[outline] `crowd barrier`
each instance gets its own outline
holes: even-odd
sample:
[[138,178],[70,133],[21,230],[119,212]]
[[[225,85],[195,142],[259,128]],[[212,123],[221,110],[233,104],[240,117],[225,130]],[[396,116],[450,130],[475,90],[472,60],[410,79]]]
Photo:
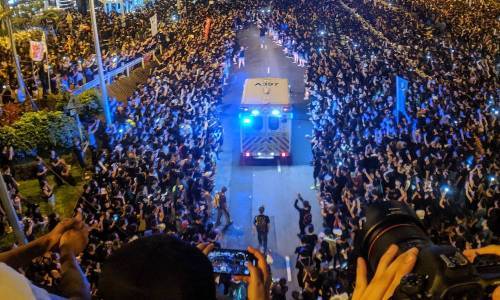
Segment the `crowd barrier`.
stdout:
[[[127,77],[130,76],[130,71],[134,69],[137,65],[141,64],[142,67],[144,67],[144,57],[139,57],[130,62],[104,74],[105,85],[111,84],[116,76],[120,74],[125,73]],[[70,93],[74,96],[76,96],[87,90],[97,87],[99,84],[99,77],[95,76],[93,80],[88,82],[74,90]]]

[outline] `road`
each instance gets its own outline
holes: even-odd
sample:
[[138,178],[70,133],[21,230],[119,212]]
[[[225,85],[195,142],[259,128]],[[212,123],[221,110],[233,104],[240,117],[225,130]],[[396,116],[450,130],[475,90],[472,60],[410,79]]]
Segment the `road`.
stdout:
[[[254,27],[241,31],[238,35],[240,45],[246,46],[246,66],[240,69],[233,65],[229,84],[225,90],[223,105],[224,146],[217,167],[216,189],[226,185],[228,189],[228,202],[234,223],[224,231],[222,246],[228,248],[244,249],[249,245],[258,246],[256,235],[252,231],[252,220],[261,204],[265,206],[266,213],[271,219],[271,227],[268,244],[274,261],[272,267],[273,278],[288,278],[290,290],[297,289],[294,249],[299,245],[298,232],[298,213],[292,205],[298,192],[311,202],[313,209],[313,218],[316,230],[321,228],[321,219],[315,191],[310,189],[312,182],[312,168],[310,164],[312,157],[310,145],[305,136],[311,134],[311,124],[306,113],[306,104],[304,100],[304,69],[296,66],[291,58],[285,56],[281,47],[273,43],[270,38],[266,38],[266,48],[261,48],[257,29]],[[293,164],[289,166],[272,165],[258,166],[239,166],[240,148],[238,111],[245,78],[266,77],[285,77],[289,80],[294,111],[292,146]],[[287,257],[289,267],[287,272]]]

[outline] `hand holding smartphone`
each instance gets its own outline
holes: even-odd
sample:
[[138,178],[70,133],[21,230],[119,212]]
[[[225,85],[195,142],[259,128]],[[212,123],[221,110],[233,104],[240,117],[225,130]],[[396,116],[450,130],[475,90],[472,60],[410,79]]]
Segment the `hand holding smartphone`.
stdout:
[[211,262],[213,267],[214,273],[219,274],[241,275],[246,276],[251,275],[247,266],[247,262],[253,264],[256,260],[254,256],[246,250],[228,249],[213,249],[208,255],[208,257]]

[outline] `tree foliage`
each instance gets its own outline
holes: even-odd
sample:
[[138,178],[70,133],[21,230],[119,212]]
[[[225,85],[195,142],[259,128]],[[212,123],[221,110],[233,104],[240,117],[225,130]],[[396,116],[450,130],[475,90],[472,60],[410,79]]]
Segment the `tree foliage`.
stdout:
[[0,128],[0,146],[7,145],[12,145],[19,156],[32,156],[41,153],[48,152],[51,148],[66,149],[71,147],[73,138],[78,135],[78,130],[74,119],[60,111],[53,111],[51,112],[43,111],[25,113],[18,121],[9,126],[4,126]]

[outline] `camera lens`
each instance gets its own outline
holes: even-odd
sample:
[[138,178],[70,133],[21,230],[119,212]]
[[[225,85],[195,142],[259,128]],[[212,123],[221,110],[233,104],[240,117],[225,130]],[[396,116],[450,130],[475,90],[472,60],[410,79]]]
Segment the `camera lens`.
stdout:
[[385,202],[377,202],[367,207],[365,211],[366,216],[366,220],[359,232],[356,243],[361,255],[366,259],[372,271],[375,270],[381,257],[392,243],[399,246],[399,251],[403,252],[410,248],[415,247],[421,248],[425,245],[432,245],[431,241],[427,236],[415,213],[411,208],[404,204],[396,201],[387,201]]

